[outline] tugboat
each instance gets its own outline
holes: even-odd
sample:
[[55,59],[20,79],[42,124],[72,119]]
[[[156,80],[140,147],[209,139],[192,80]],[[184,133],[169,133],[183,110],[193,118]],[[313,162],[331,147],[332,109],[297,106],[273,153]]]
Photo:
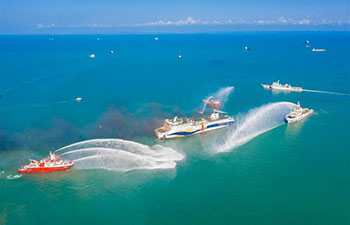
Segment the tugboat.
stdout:
[[271,85],[265,84],[261,84],[261,85],[263,88],[273,90],[271,89],[277,90],[292,91],[301,92],[303,89],[300,87],[293,87],[289,84],[285,84],[285,85],[279,83],[279,79],[277,82],[273,82],[273,84]]
[[299,121],[305,118],[313,113],[313,109],[303,108],[300,105],[300,101],[299,103],[298,101],[297,106],[294,107],[290,113],[285,116],[285,119],[287,123],[291,123]]
[[39,162],[35,160],[29,159],[30,163],[28,164],[23,165],[19,170],[18,168],[18,173],[36,173],[51,172],[65,170],[69,169],[74,165],[73,161],[67,160],[62,160],[60,156],[55,156],[54,152],[50,152],[50,154],[48,157],[41,160]]
[[211,107],[215,109],[218,109],[218,111],[221,107],[222,106],[220,101],[217,99],[213,99],[209,100],[202,100],[202,103],[206,104]]
[[223,128],[229,125],[234,123],[234,118],[229,116],[224,112],[214,109],[212,114],[209,117],[196,119],[190,118],[180,118],[176,117],[172,119],[166,119],[163,126],[155,130],[155,134],[159,140],[162,139],[167,139],[185,137],[207,132],[210,131]]

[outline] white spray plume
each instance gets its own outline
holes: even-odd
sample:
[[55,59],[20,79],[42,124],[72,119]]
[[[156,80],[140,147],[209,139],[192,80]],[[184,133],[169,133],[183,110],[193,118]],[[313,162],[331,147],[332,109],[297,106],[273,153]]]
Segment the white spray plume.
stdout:
[[126,171],[138,169],[166,169],[175,168],[176,164],[176,161],[181,161],[184,157],[183,155],[171,148],[159,145],[155,145],[151,147],[136,142],[119,139],[94,139],[73,144],[56,150],[56,152],[62,152],[62,157],[66,159],[73,160],[75,164],[74,168],[83,169],[101,169],[122,171]]
[[291,109],[296,104],[288,102],[279,102],[275,103],[270,103],[251,110],[245,115],[239,115],[236,119],[236,125],[231,129],[227,131],[226,135],[222,136],[211,143],[215,143],[210,145],[210,150],[216,153],[222,152],[226,152],[230,151],[235,148],[244,144],[255,137],[285,123],[284,120],[285,115],[289,113]]

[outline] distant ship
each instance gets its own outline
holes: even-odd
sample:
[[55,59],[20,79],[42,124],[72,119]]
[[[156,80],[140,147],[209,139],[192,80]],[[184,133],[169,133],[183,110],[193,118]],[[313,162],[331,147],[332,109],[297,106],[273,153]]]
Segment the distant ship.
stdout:
[[273,89],[278,90],[292,91],[301,92],[303,89],[300,87],[293,87],[289,84],[287,84],[283,85],[279,83],[279,81],[275,82],[274,81],[272,85],[265,84],[261,84],[261,85],[263,88],[273,90]]
[[178,138],[190,136],[226,127],[229,125],[234,123],[234,118],[229,116],[224,112],[217,110],[213,110],[213,113],[209,117],[205,118],[196,119],[186,118],[180,118],[176,117],[172,119],[166,119],[163,126],[159,128],[155,129],[155,134],[158,139],[165,139]]
[[52,152],[51,151],[49,157],[43,159],[38,162],[39,161],[33,160],[31,159],[29,164],[22,165],[20,169],[18,169],[18,173],[36,173],[51,172],[65,170],[69,169],[74,165],[73,161],[67,160],[62,160],[60,156],[57,156]]
[[221,102],[217,99],[212,99],[210,100],[202,100],[203,103],[206,104],[211,107],[215,109],[220,109],[222,105],[221,106]]
[[297,105],[297,106],[294,107],[290,113],[285,116],[285,119],[287,123],[291,123],[299,121],[305,118],[313,113],[313,111],[312,109],[304,108],[301,107],[299,101]]
[[246,51],[251,50],[248,46],[245,46],[244,49]]
[[315,52],[324,52],[327,50],[325,49],[320,49],[312,48],[312,51]]

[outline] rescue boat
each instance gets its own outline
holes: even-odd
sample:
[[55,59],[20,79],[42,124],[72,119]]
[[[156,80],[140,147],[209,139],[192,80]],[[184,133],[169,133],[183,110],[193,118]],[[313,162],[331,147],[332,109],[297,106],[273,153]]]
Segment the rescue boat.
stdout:
[[299,101],[295,107],[294,107],[290,113],[285,116],[285,119],[288,124],[291,123],[299,121],[307,117],[313,113],[313,110],[308,108],[303,108],[300,106],[300,102]]
[[28,160],[31,162],[28,164],[23,165],[18,169],[18,173],[39,173],[52,172],[70,169],[74,164],[73,161],[69,160],[62,160],[60,156],[54,154],[54,152],[50,152],[50,154],[48,157],[38,161],[32,159]]
[[203,103],[206,104],[211,107],[215,109],[218,109],[218,111],[221,107],[221,102],[217,99],[212,99],[210,100],[202,100]]

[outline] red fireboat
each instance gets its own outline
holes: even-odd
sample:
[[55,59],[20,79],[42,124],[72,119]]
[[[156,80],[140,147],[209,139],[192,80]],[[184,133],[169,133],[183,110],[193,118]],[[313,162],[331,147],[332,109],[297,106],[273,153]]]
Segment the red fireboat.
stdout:
[[217,99],[212,99],[210,100],[202,100],[203,103],[206,104],[211,107],[215,109],[218,109],[218,111],[221,107],[221,102]]
[[60,156],[55,156],[54,152],[50,152],[50,154],[48,157],[41,160],[39,162],[35,160],[30,159],[30,163],[28,164],[23,165],[19,170],[18,168],[18,173],[41,173],[58,171],[70,169],[74,164],[73,161],[67,160],[62,160]]

